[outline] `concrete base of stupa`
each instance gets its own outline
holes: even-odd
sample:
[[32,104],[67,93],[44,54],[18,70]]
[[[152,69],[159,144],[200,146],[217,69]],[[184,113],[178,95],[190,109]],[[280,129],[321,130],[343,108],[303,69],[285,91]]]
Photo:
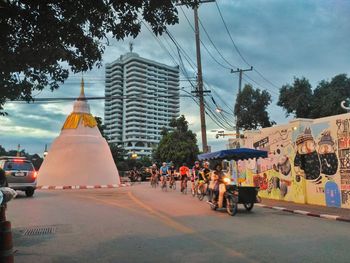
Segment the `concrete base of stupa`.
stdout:
[[62,186],[67,185],[110,185],[119,184],[120,182],[119,174],[112,157],[109,146],[103,137],[82,135],[73,136],[73,135],[61,134],[54,142],[39,171],[38,180],[38,185]]

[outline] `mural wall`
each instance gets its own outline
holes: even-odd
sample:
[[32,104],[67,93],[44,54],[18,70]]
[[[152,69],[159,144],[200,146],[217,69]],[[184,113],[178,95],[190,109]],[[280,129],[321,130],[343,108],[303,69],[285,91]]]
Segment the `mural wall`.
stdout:
[[334,207],[350,208],[350,113],[336,116],[312,120],[306,119],[297,119],[285,125],[262,129],[259,133],[246,133],[245,147],[268,150],[269,158],[256,160],[240,161],[236,164],[237,181],[243,185],[260,186],[260,196],[267,198]]

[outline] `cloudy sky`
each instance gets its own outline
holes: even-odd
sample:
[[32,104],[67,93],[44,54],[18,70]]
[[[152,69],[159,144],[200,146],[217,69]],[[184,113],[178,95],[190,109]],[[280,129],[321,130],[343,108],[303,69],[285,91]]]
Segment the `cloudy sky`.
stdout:
[[[261,89],[267,89],[272,96],[273,101],[269,108],[270,117],[278,123],[288,122],[282,109],[277,106],[278,89],[281,85],[292,82],[294,76],[308,78],[314,88],[321,79],[330,79],[337,74],[342,73],[350,74],[350,0],[217,0],[232,37],[247,62],[265,76],[265,81],[256,71],[248,72],[243,84],[249,82]],[[204,79],[218,104],[227,111],[232,110],[237,92],[238,82],[238,74],[231,74],[229,68],[247,68],[248,66],[238,55],[226,31],[214,2],[201,5],[199,10],[200,20],[218,50],[213,47],[201,27],[201,37],[204,44],[218,62],[214,61],[202,45],[202,59]],[[10,116],[0,118],[0,144],[7,149],[15,149],[18,144],[31,153],[42,153],[45,145],[50,145],[59,132],[66,117],[72,110],[72,102],[65,103],[31,104],[8,103],[4,107]],[[175,62],[149,31],[143,25],[141,34],[134,40],[134,51],[143,57],[153,59],[166,64],[175,65]],[[195,61],[195,50],[194,33],[181,9],[179,10],[180,23],[168,29],[189,56]],[[105,70],[102,66],[84,74],[87,96],[104,95],[104,78]],[[200,133],[199,108],[190,98],[181,98],[181,113],[185,115],[190,124],[190,128],[198,134],[198,141],[201,141]],[[81,75],[72,75],[61,88],[53,93],[46,91],[41,92],[37,97],[73,97],[78,95]],[[106,49],[103,59],[103,63],[109,63],[128,51],[130,39],[119,42],[112,40]],[[207,117],[208,140],[214,151],[225,147],[228,138],[216,139],[213,130],[221,128]],[[104,101],[94,101],[90,103],[93,115],[103,117]],[[175,47],[165,35],[159,39],[170,52],[178,64],[179,62]],[[184,12],[193,26],[193,11],[183,8]],[[195,71],[184,61],[190,76],[195,76]],[[179,84],[189,90],[190,85],[187,81]],[[226,61],[222,59],[217,50],[222,54]]]

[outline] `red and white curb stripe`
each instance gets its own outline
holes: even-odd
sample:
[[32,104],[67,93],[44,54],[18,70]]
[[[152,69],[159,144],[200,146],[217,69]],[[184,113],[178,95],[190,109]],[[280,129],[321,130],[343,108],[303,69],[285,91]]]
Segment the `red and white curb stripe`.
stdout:
[[122,183],[124,184],[103,185],[82,185],[64,186],[37,186],[36,189],[41,190],[66,190],[83,189],[93,189],[112,188],[116,188],[130,186],[130,184],[126,183]]
[[350,219],[339,216],[326,214],[319,214],[306,211],[302,210],[293,210],[282,207],[274,206],[270,206],[262,204],[257,204],[255,205],[260,207],[277,210],[287,212],[296,214],[309,216],[323,218],[333,220],[341,221],[350,223]]

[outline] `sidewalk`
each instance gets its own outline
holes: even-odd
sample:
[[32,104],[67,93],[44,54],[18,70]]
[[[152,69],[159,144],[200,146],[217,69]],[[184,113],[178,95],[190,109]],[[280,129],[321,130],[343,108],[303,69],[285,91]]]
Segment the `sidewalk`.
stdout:
[[310,216],[318,217],[346,222],[350,222],[350,209],[339,208],[320,206],[316,205],[302,204],[278,200],[266,199],[262,199],[261,203],[256,205],[263,207],[292,213]]

